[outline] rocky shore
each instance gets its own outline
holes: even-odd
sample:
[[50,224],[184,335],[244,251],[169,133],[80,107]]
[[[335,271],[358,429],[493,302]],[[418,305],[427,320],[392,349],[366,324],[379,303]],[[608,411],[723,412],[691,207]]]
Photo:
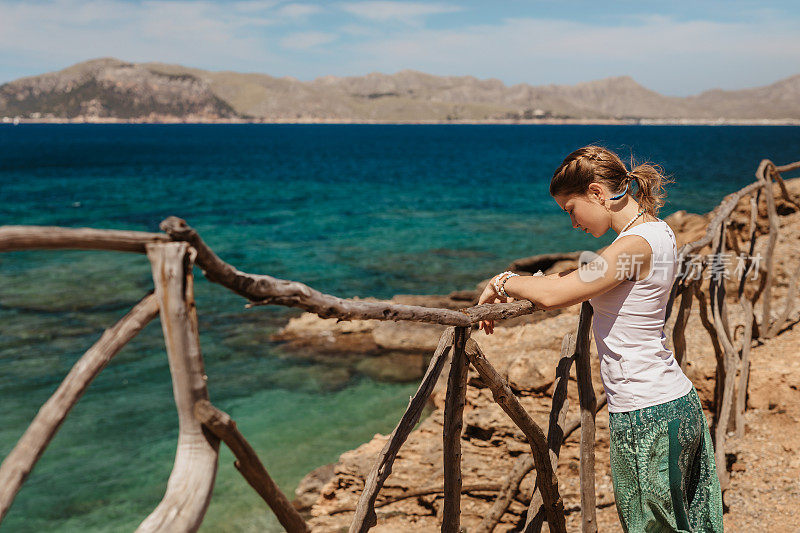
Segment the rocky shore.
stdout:
[[[742,531],[769,524],[774,531],[794,530],[800,521],[800,457],[796,438],[800,435],[800,332],[796,326],[799,316],[797,303],[788,326],[770,341],[753,343],[746,433],[741,439],[730,437],[726,447],[732,482],[725,494],[725,530]],[[350,357],[360,370],[382,379],[410,380],[421,376],[443,328],[426,324],[322,319],[307,312],[291,321],[274,337],[290,348],[313,348],[318,357]],[[556,365],[563,336],[576,330],[579,305],[509,320],[497,324],[493,336],[474,329],[473,336],[496,369],[507,379],[530,414],[541,426],[546,428]],[[442,486],[442,429],[447,370],[446,366],[430,400],[430,415],[419,423],[401,450],[378,500],[376,531],[439,531],[443,497],[437,490],[407,498],[402,496]],[[478,524],[491,506],[518,456],[530,452],[525,438],[497,404],[471,367],[462,440],[462,524],[468,530]],[[313,532],[345,532],[370,467],[389,435],[376,434],[368,443],[341,455],[338,462],[313,470],[298,485],[294,505],[306,514]],[[781,228],[775,251],[776,275],[773,287],[773,314],[781,311],[790,280],[800,260],[800,178],[785,181],[793,201],[786,202],[774,186]],[[708,414],[713,396],[715,362],[713,346],[700,320],[697,300],[686,329],[688,374],[698,390]],[[599,531],[621,531],[616,513],[608,459],[608,413],[604,408],[597,415],[596,471]],[[568,531],[580,528],[577,432],[563,446],[557,473],[568,513]],[[459,309],[475,304],[485,279],[475,289],[437,296],[399,295],[392,299],[397,302]],[[557,272],[576,266],[578,253],[528,257],[514,262],[507,268],[521,272]],[[665,218],[676,234],[678,246],[701,238],[712,216],[678,212]],[[523,524],[536,473],[526,475],[518,492],[495,531],[513,531]],[[729,223],[745,238],[749,225],[749,202],[745,197],[734,212]],[[765,207],[759,214],[759,232],[755,253],[764,253],[767,243],[763,232],[768,226]],[[740,332],[743,320],[737,302],[732,299],[728,304],[732,331]],[[569,392],[570,418],[577,416],[578,398],[573,367]],[[602,391],[594,339],[590,340],[595,390]],[[666,324],[671,333],[676,312]],[[735,295],[735,282],[731,280],[728,293]],[[761,322],[760,301],[755,314]],[[388,498],[398,501],[382,505]]]
[[334,119],[312,118],[259,119],[247,118],[217,118],[212,116],[192,114],[178,117],[171,115],[152,113],[147,116],[131,119],[82,115],[70,118],[47,117],[29,118],[14,116],[7,116],[0,118],[0,123],[62,124],[69,123],[124,124],[288,124],[405,124],[432,125],[456,124],[477,125],[687,125],[724,126],[728,125],[747,126],[800,126],[800,119],[792,118],[729,118],[697,119],[693,118],[673,119],[644,118],[614,119],[551,118],[547,119],[493,119],[405,120]]

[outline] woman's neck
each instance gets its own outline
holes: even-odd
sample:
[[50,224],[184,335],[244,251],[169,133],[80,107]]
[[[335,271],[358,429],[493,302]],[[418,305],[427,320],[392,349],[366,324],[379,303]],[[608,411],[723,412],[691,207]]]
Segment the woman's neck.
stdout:
[[[612,212],[612,221],[611,228],[619,234],[626,225],[638,214],[641,209],[640,204],[629,197],[626,203],[618,212]],[[645,212],[637,218],[625,229],[630,229],[639,225],[645,222],[657,221],[657,218]]]

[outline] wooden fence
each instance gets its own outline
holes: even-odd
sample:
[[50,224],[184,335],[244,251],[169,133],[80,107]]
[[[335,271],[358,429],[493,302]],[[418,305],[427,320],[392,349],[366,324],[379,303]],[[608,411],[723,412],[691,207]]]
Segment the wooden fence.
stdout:
[[[208,507],[216,475],[220,440],[226,444],[237,458],[235,466],[269,506],[288,532],[308,531],[307,524],[270,477],[259,458],[228,415],[210,404],[199,340],[193,285],[193,264],[197,264],[207,278],[248,299],[247,306],[278,305],[300,308],[324,318],[416,321],[447,325],[418,388],[367,476],[349,531],[363,533],[376,524],[376,497],[390,473],[399,450],[417,422],[448,357],[452,357],[447,386],[443,434],[444,502],[441,530],[447,532],[460,531],[461,461],[460,439],[469,365],[473,366],[490,389],[496,402],[523,432],[532,451],[517,460],[492,508],[475,531],[493,531],[527,473],[536,469],[536,482],[527,514],[525,531],[539,531],[546,520],[552,532],[565,532],[565,511],[555,471],[562,441],[579,427],[582,530],[597,531],[594,464],[595,414],[606,402],[605,394],[596,395],[592,385],[589,347],[592,307],[584,301],[576,329],[563,339],[547,433],[533,420],[469,334],[481,320],[501,320],[537,311],[530,301],[484,305],[455,310],[345,299],[321,293],[303,283],[241,272],[218,257],[185,221],[171,216],[160,224],[163,233],[35,226],[0,226],[0,252],[40,249],[82,249],[145,253],[151,265],[154,287],[78,360],[0,466],[0,522],[6,515],[18,491],[70,411],[99,372],[149,321],[160,315],[179,420],[178,447],[163,499],[136,531],[196,532]],[[786,323],[792,309],[800,270],[794,272],[782,313],[772,320],[773,253],[779,229],[773,182],[777,183],[785,200],[800,208],[785,187],[780,173],[800,168],[800,162],[778,167],[766,159],[758,166],[757,181],[726,197],[716,209],[704,237],[679,248],[680,273],[674,282],[667,309],[668,318],[677,299],[680,303],[671,336],[677,361],[686,366],[685,330],[694,297],[699,300],[700,318],[714,345],[717,362],[713,432],[718,470],[724,488],[729,483],[724,454],[726,434],[731,423],[742,433],[749,369],[749,352],[753,340],[773,337]],[[769,221],[766,263],[757,267],[764,274],[758,287],[748,296],[745,286],[754,263],[749,259],[739,278],[738,300],[746,316],[743,335],[736,343],[729,327],[724,277],[710,277],[708,299],[701,287],[705,269],[720,271],[721,254],[730,248],[739,253],[746,246],[751,258],[758,232],[758,204],[761,195],[765,196]],[[740,200],[750,194],[751,211],[748,239],[740,244],[739,228],[730,228],[729,217]],[[575,364],[581,417],[567,422],[567,383],[571,365]],[[692,261],[692,254],[711,244],[711,260]],[[763,320],[757,322],[753,309],[761,298]]]

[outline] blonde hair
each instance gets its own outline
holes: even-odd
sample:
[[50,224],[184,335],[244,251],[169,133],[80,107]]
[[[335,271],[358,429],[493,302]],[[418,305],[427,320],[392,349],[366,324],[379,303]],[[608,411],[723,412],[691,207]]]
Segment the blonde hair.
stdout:
[[612,151],[597,145],[588,145],[574,151],[567,156],[555,172],[550,182],[550,196],[560,195],[585,194],[590,183],[602,183],[614,194],[622,193],[630,182],[635,181],[638,189],[634,195],[630,189],[629,190],[644,211],[656,218],[667,194],[664,185],[675,182],[665,175],[660,165],[648,163],[635,165],[631,155],[631,170],[629,171],[619,157]]

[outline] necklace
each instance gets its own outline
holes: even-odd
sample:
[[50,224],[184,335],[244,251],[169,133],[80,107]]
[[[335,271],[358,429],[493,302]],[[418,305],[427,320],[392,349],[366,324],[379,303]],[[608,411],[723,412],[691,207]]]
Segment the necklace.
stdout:
[[637,215],[630,220],[620,232],[621,233],[627,230],[634,221],[646,211],[642,210],[637,214]]

